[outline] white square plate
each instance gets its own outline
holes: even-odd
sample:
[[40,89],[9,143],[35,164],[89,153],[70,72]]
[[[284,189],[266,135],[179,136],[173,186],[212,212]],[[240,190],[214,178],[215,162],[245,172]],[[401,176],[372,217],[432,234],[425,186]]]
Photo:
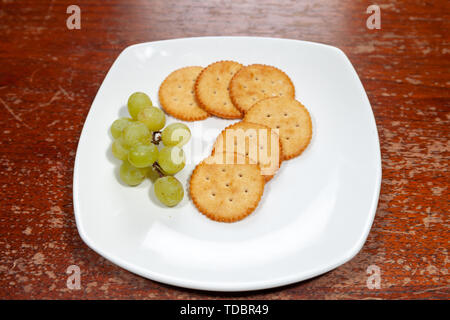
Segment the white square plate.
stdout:
[[[339,266],[356,255],[365,242],[376,211],[381,181],[381,158],[377,131],[371,107],[364,89],[351,63],[341,50],[327,45],[287,39],[240,37],[204,37],[151,42],[130,46],[119,55],[106,76],[93,102],[82,131],[75,160],[73,189],[75,218],[80,236],[88,246],[112,262],[132,272],[157,281],[189,288],[223,291],[239,291],[261,289],[285,285],[316,276]],[[169,73],[178,68],[193,65],[205,66],[219,60],[234,60],[244,64],[261,63],[276,66],[288,74],[296,87],[296,98],[304,104],[311,113],[313,124],[313,140],[301,156],[283,163],[279,173],[266,185],[263,197],[257,209],[242,221],[230,224],[211,221],[197,211],[187,195],[188,179],[195,165],[209,154],[213,141],[219,132],[233,121],[214,118],[188,123],[193,135],[191,141],[184,147],[188,160],[186,168],[176,176],[185,186],[185,199],[175,208],[162,207],[154,197],[150,180],[135,188],[122,185],[117,178],[119,163],[111,154],[110,124],[120,116],[126,116],[126,100],[133,91],[146,91],[157,106],[159,85]],[[179,120],[168,117],[168,123]]]

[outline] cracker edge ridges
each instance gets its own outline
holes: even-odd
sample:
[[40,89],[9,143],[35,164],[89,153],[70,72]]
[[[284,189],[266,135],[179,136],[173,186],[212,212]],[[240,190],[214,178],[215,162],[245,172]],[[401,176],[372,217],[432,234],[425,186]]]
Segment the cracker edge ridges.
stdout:
[[310,144],[310,143],[312,139],[312,129],[313,131],[312,125],[312,121],[311,116],[308,109],[300,102],[299,102],[306,111],[308,115],[309,122],[310,128],[307,145],[298,151],[298,152],[288,156],[289,157],[284,157],[284,160],[289,160],[299,156],[303,153]]

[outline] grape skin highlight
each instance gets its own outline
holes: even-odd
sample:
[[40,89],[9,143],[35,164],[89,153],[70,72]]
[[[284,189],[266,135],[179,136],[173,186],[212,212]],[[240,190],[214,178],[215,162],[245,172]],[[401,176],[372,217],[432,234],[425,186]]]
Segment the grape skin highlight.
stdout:
[[185,124],[181,123],[174,123],[169,125],[163,130],[161,134],[161,138],[165,146],[178,146],[180,147],[186,144],[189,140],[191,136],[191,133],[189,129]]
[[125,144],[123,140],[123,138],[119,138],[114,141],[113,141],[111,149],[112,150],[112,154],[118,159],[120,160],[124,160],[128,159],[128,155],[129,151]]
[[184,168],[186,160],[184,152],[180,147],[175,146],[173,147],[163,147],[160,151],[158,157],[158,163],[163,170],[165,174],[171,175],[175,174]]
[[138,168],[143,168],[151,166],[156,161],[158,157],[158,152],[159,154],[157,147],[151,143],[147,145],[139,145],[133,146],[130,150],[128,154],[128,159],[130,163],[134,166]]
[[133,120],[130,118],[119,118],[112,123],[110,130],[113,137],[115,139],[120,138],[118,137],[122,136],[123,130],[132,123],[133,123]]
[[166,120],[164,112],[160,109],[156,107],[146,107],[140,111],[137,116],[138,120],[139,121],[145,124],[150,131],[158,131],[162,129],[164,127]]
[[147,94],[146,94],[142,92],[134,92],[129,98],[127,103],[128,109],[129,112],[133,119],[137,119],[138,114],[143,108],[152,106],[152,102]]
[[151,135],[150,131],[148,129],[144,124],[139,122],[136,122],[126,127],[123,133],[124,141],[127,146],[131,147],[140,144],[148,144],[150,143]]
[[131,186],[135,186],[140,184],[145,178],[147,173],[147,169],[137,168],[133,166],[127,161],[123,161],[123,162],[120,168],[120,177],[123,182]]
[[184,192],[182,184],[174,177],[170,176],[166,176],[158,179],[155,183],[154,188],[156,197],[164,204],[167,206],[172,207],[178,204],[182,200],[184,196]]

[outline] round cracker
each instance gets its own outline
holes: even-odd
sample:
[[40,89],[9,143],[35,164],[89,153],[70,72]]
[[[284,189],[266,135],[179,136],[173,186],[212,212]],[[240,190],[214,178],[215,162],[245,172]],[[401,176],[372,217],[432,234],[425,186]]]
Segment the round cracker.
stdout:
[[[235,154],[217,153],[202,161],[194,170],[190,179],[190,195],[195,205],[200,212],[212,220],[223,222],[234,222],[244,218],[254,211],[258,204],[263,193],[265,183],[259,167],[256,163],[251,163],[248,157]],[[217,161],[217,159],[225,160],[230,158],[235,161]]]
[[212,64],[202,70],[196,81],[195,88],[196,97],[200,107],[209,113],[218,117],[229,119],[237,119],[243,116],[240,110],[235,107],[231,101],[229,94],[229,85],[231,78],[243,67],[240,63],[232,61],[220,61]]
[[295,89],[293,84],[289,77],[282,71],[274,67],[260,64],[254,64],[240,69],[230,81],[230,97],[235,107],[244,113],[248,111],[253,104],[265,98],[281,96],[295,98]]
[[[261,174],[263,175],[266,182],[271,180],[280,167],[282,160],[282,150],[278,135],[276,131],[264,125],[248,122],[241,121],[230,125],[223,130],[214,143],[212,151],[212,156],[217,152],[235,152],[244,154],[249,157],[254,157],[261,169]],[[228,147],[227,141],[234,142],[232,145]],[[241,146],[242,150],[236,150]],[[239,139],[242,139],[239,144]]]
[[275,129],[279,129],[279,134],[284,160],[290,159],[300,155],[310,142],[312,135],[312,125],[311,118],[307,109],[298,101],[294,99],[286,97],[276,97],[262,100],[256,103],[245,115],[244,120],[265,125]]
[[166,112],[172,116],[181,120],[188,121],[202,120],[208,117],[208,113],[199,106],[195,98],[194,88],[196,79],[204,67],[194,66],[189,67],[185,67],[174,71],[164,80],[159,89],[159,98],[161,106],[164,110]]

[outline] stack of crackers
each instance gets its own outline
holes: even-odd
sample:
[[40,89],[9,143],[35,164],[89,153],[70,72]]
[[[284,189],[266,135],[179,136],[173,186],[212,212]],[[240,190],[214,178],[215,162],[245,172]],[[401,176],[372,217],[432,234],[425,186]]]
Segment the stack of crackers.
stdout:
[[169,114],[181,120],[190,121],[202,120],[212,116],[228,119],[242,119],[241,121],[229,126],[223,130],[215,142],[211,156],[198,164],[191,175],[190,184],[190,195],[197,209],[211,219],[223,222],[234,222],[242,219],[255,210],[263,194],[265,183],[272,179],[283,161],[299,156],[310,142],[312,134],[312,125],[309,113],[303,105],[295,99],[295,88],[290,78],[282,71],[272,66],[257,64],[246,66],[234,61],[218,61],[204,68],[195,66],[181,68],[171,73],[163,82],[159,91],[159,98],[162,108]]

